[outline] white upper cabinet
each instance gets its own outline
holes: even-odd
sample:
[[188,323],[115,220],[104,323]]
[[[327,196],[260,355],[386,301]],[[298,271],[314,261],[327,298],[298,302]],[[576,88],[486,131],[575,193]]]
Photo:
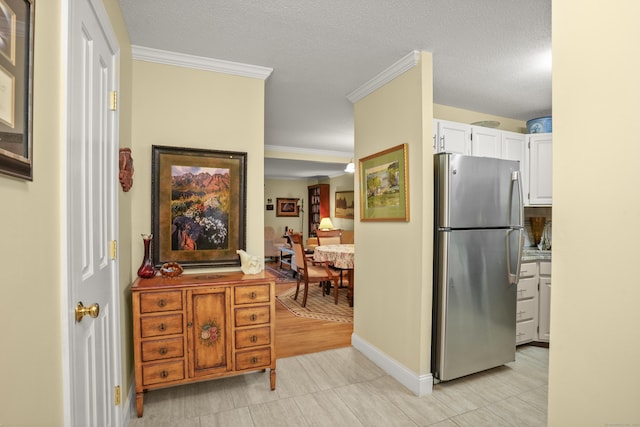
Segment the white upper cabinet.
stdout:
[[528,141],[529,165],[529,205],[552,205],[552,133],[542,133],[540,134],[533,134],[527,135]]
[[481,157],[486,157],[501,158],[502,149],[501,144],[501,131],[491,128],[479,126],[471,126],[471,155]]
[[434,120],[434,153],[438,153],[443,152],[471,155],[471,126],[465,124],[440,120]]
[[522,187],[524,199],[524,204],[528,205],[528,198],[529,186],[528,181],[529,175],[527,158],[526,153],[527,149],[526,142],[526,135],[524,134],[506,131],[501,131],[501,159],[520,161],[520,174],[522,183]]

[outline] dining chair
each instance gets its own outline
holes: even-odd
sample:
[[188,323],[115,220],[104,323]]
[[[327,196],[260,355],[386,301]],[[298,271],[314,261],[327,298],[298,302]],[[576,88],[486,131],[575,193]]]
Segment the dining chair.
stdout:
[[341,244],[341,229],[335,229],[333,230],[317,230],[316,234],[318,241],[318,245],[326,245]]
[[[304,287],[302,303],[302,307],[306,306],[308,293],[309,283],[317,283],[322,285],[327,282],[333,282],[335,304],[338,304],[338,280],[340,276],[330,268],[328,262],[318,262],[313,260],[312,256],[305,254],[301,234],[293,234],[291,238],[294,248],[297,277],[297,284],[294,299],[297,300],[301,282],[304,281]],[[325,294],[323,285],[323,295]]]

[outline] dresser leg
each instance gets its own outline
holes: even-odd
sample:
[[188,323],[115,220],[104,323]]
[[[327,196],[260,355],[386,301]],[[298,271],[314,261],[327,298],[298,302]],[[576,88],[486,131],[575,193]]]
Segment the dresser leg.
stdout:
[[138,417],[142,417],[143,413],[143,392],[138,392],[140,393],[136,393],[136,403],[137,415]]
[[270,369],[270,384],[271,390],[275,390],[276,386],[276,372],[275,368],[271,368],[273,369]]

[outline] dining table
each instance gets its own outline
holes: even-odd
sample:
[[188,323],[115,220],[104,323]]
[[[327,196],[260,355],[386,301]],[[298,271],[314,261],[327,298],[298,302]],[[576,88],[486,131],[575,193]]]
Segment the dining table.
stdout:
[[320,245],[314,248],[313,256],[314,261],[327,262],[335,268],[347,271],[348,287],[347,298],[350,306],[353,306],[354,272],[354,244],[332,244],[330,245]]

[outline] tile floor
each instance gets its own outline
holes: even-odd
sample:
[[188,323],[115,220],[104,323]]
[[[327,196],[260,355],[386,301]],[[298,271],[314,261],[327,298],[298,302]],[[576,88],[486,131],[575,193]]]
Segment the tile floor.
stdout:
[[269,373],[255,373],[148,392],[145,396],[144,417],[132,419],[129,427],[152,426],[156,427],[257,426],[433,426],[441,427],[479,426],[546,426],[548,365],[548,349],[535,346],[518,347],[516,361],[504,366],[456,380],[435,385],[432,394],[418,398],[380,369],[352,347],[277,360],[277,387],[274,392],[269,390]]

